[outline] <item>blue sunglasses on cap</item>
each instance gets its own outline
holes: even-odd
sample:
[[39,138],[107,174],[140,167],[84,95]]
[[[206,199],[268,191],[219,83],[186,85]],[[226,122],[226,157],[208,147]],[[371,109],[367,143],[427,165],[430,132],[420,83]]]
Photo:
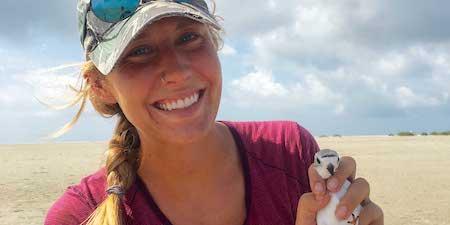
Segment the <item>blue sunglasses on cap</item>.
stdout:
[[[156,0],[91,0],[91,9],[94,14],[101,20],[105,22],[112,23],[116,23],[129,17],[135,13],[139,6],[143,5],[143,4],[151,2]],[[184,0],[174,0],[171,2],[185,3],[199,7],[207,11],[208,7],[204,1]]]

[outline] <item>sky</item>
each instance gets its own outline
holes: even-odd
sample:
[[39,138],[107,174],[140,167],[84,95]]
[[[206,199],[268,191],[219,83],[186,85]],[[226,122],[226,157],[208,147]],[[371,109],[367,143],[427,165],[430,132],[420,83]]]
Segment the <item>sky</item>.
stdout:
[[[216,14],[223,18],[220,22],[224,28],[224,45],[219,54],[222,66],[223,90],[218,120],[258,121],[263,120],[291,120],[296,121],[315,135],[384,135],[402,131],[425,132],[450,130],[450,26],[450,1],[438,0],[341,0],[337,1],[327,0],[216,0]],[[0,91],[0,144],[70,141],[103,141],[110,138],[115,122],[115,118],[102,118],[89,106],[79,121],[68,134],[56,139],[47,139],[49,135],[60,128],[75,115],[77,107],[58,111],[50,108],[39,101],[63,105],[72,94],[68,89],[68,84],[76,85],[80,65],[83,61],[83,53],[79,40],[76,16],[76,0],[22,0],[2,0],[0,19]]]

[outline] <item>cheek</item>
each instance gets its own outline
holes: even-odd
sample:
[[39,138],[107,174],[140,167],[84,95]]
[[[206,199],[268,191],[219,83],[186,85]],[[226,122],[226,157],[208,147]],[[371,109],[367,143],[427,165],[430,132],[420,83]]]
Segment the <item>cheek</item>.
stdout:
[[203,53],[199,55],[196,55],[196,57],[191,57],[194,59],[193,64],[195,66],[194,70],[197,70],[201,72],[201,74],[204,74],[205,78],[214,83],[215,86],[221,87],[222,78],[221,71],[221,67],[219,59],[217,53],[214,48],[211,45],[210,47],[207,51],[203,51]]
[[130,73],[122,73],[115,79],[114,84],[116,92],[116,98],[121,106],[125,107],[129,105],[139,104],[143,104],[146,100],[146,96],[149,96],[149,92],[152,88],[155,82],[151,81],[150,76],[144,76],[145,72],[144,70],[138,71],[130,71]]

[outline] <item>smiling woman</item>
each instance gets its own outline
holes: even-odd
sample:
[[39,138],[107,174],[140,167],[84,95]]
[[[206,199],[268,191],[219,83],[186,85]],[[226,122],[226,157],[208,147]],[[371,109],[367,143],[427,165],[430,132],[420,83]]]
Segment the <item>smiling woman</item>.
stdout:
[[[322,185],[322,181],[307,173],[318,147],[310,133],[296,123],[287,121],[247,122],[216,121],[220,103],[222,87],[221,67],[217,52],[221,42],[220,35],[221,27],[203,0],[140,1],[136,0],[79,0],[78,5],[81,39],[87,60],[81,73],[85,82],[77,99],[82,102],[80,110],[74,118],[59,134],[66,132],[78,119],[88,98],[100,114],[107,117],[117,115],[119,120],[107,152],[105,167],[86,177],[77,185],[69,187],[50,209],[45,220],[46,225],[67,224],[218,224],[305,224],[316,214],[310,213],[305,215],[300,212],[309,212],[327,201],[312,201],[306,193],[311,191],[310,185]],[[368,185],[354,186],[347,199],[349,209],[368,197]],[[342,163],[347,168],[336,173],[337,185],[341,184],[355,172],[354,161],[348,160]],[[368,210],[365,221],[376,221],[373,212]]]

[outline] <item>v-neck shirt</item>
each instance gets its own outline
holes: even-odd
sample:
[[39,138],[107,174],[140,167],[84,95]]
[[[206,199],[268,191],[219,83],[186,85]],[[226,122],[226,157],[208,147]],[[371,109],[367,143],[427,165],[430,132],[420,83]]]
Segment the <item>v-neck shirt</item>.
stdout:
[[[297,123],[290,121],[235,122],[227,121],[220,121],[228,127],[233,137],[238,151],[244,174],[245,190],[246,216],[244,225],[294,225],[298,201],[301,195],[310,191],[308,175],[308,169],[313,161],[314,154],[320,149],[312,135]],[[80,183],[69,187],[65,192],[53,205],[49,210],[44,225],[55,225],[66,224],[70,225],[81,224],[105,198],[106,181],[105,168],[102,168],[94,173],[82,179]],[[126,225],[173,225],[157,205],[150,193],[141,179],[137,176],[136,180],[123,198],[122,205]]]

